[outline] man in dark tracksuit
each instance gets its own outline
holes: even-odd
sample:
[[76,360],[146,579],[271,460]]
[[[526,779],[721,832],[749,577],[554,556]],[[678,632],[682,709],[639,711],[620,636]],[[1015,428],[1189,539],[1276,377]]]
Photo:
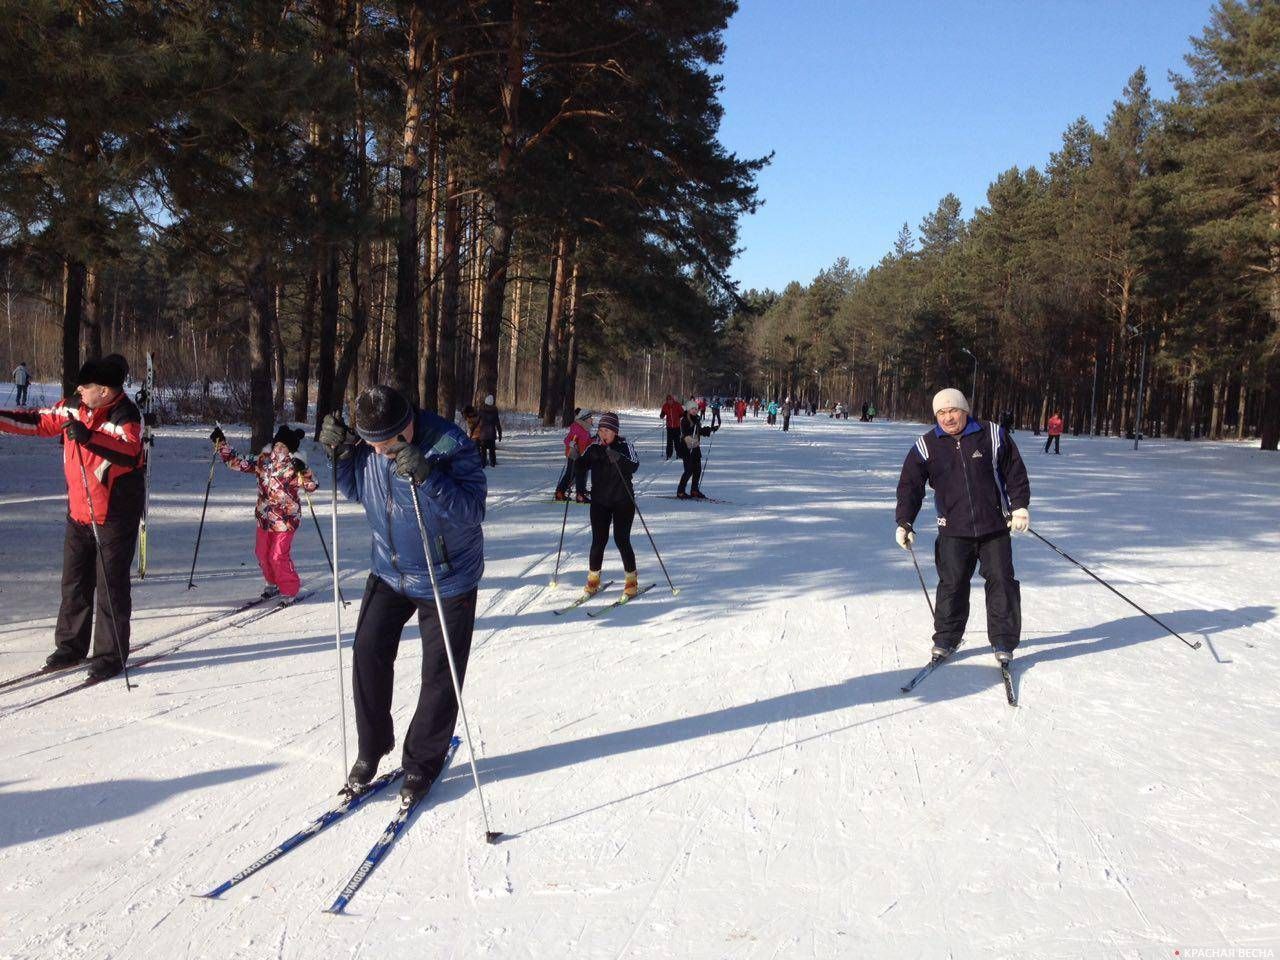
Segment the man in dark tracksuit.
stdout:
[[977,565],[985,581],[988,639],[1002,663],[1008,662],[1020,639],[1020,595],[1012,560],[1010,531],[1025,532],[1029,526],[1030,487],[1026,470],[1015,444],[998,424],[976,421],[969,414],[969,404],[960,391],[949,388],[936,394],[933,405],[938,425],[918,439],[906,457],[897,489],[896,542],[906,550],[914,541],[913,525],[923,501],[926,483],[934,489],[938,528],[934,555],[939,579],[935,609],[934,658],[943,659],[960,645],[968,619],[970,580]]
[[[61,604],[55,630],[56,650],[45,660],[48,671],[74,666],[89,656],[91,632],[95,657],[88,673],[95,682],[118,674],[129,651],[131,607],[130,571],[145,497],[143,444],[139,408],[122,392],[128,366],[124,358],[116,354],[86,362],[78,373],[79,404],[64,400],[47,410],[28,409],[0,411],[0,431],[29,436],[62,436],[64,471],[68,495],[68,512],[64,540]],[[102,553],[95,541],[95,523]]]
[[373,534],[371,570],[364,593],[353,646],[353,688],[358,736],[358,757],[347,779],[352,788],[364,787],[374,778],[379,761],[395,746],[391,711],[395,660],[403,627],[415,612],[418,616],[423,655],[417,707],[403,739],[403,798],[414,799],[428,789],[442,768],[458,712],[422,536],[413,504],[416,496],[431,547],[431,556],[460,686],[463,681],[471,647],[478,585],[483,572],[483,532],[487,484],[478,449],[460,428],[433,413],[415,410],[401,394],[387,386],[374,386],[357,400],[355,432],[332,414],[324,419],[319,442],[337,458],[338,489],[349,499],[362,504]]

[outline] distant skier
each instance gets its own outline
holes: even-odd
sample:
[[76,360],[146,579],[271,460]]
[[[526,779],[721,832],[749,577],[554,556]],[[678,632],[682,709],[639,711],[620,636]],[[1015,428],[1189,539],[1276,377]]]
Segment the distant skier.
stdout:
[[761,405],[761,398],[755,397],[752,402],[753,417],[758,418]]
[[319,487],[314,476],[298,453],[305,431],[281,425],[270,443],[253,459],[240,458],[227,441],[222,429],[217,427],[208,435],[219,457],[231,470],[256,476],[258,493],[255,509],[256,530],[255,553],[266,584],[261,596],[266,599],[280,594],[287,603],[298,595],[301,583],[291,556],[292,542],[301,521],[301,491],[313,492]]
[[867,422],[874,422],[874,420],[877,415],[877,409],[874,402],[869,402],[867,406]]
[[[56,649],[46,660],[46,670],[75,666],[89,654],[91,630],[95,656],[88,677],[101,681],[122,672],[121,654],[128,659],[132,605],[130,573],[144,502],[144,453],[139,410],[123,391],[129,365],[121,355],[114,354],[85,362],[77,374],[79,401],[75,406],[63,399],[48,411],[28,409],[0,411],[0,432],[39,437],[63,436],[62,457],[69,507],[64,536],[61,603],[54,633]],[[94,523],[101,543],[101,556],[95,543]]]
[[1048,453],[1051,445],[1054,446],[1054,454],[1060,454],[1060,440],[1064,427],[1064,423],[1060,411],[1055,411],[1051,417],[1047,420],[1047,437],[1044,448],[1044,453]]
[[720,396],[714,396],[710,403],[710,407],[712,415],[711,422],[711,427],[719,427],[721,424],[721,414],[722,402]]
[[476,448],[459,427],[431,412],[415,410],[402,394],[380,384],[364,391],[357,400],[355,432],[333,413],[325,418],[318,439],[337,463],[338,487],[347,498],[362,504],[373,535],[372,569],[365,586],[353,647],[353,687],[359,748],[347,782],[353,789],[365,786],[374,778],[380,759],[392,750],[395,740],[391,713],[394,665],[403,626],[416,612],[422,646],[421,681],[415,712],[404,733],[402,798],[411,802],[426,793],[442,767],[459,712],[446,659],[423,537],[417,523],[414,500],[422,514],[460,685],[464,679],[472,641],[478,584],[483,572],[483,532],[487,480]]
[[660,410],[660,417],[665,422],[666,450],[665,458],[668,462],[674,454],[675,445],[679,435],[680,420],[685,410],[672,394],[668,394]]
[[1015,444],[997,424],[978,421],[969,416],[969,403],[958,389],[943,389],[932,398],[937,426],[920,437],[908,453],[898,482],[895,541],[905,550],[914,542],[914,526],[927,486],[933,486],[938,528],[934,553],[938,576],[932,656],[940,660],[950,655],[962,641],[969,614],[970,581],[977,564],[985,581],[988,638],[1000,663],[1008,663],[1020,639],[1020,589],[1014,574],[1010,532],[1025,532],[1029,527],[1030,485],[1025,467]]
[[783,421],[782,430],[785,432],[789,431],[790,421],[794,411],[794,405],[792,399],[788,396],[785,400],[782,407],[782,413]]
[[499,412],[495,404],[494,395],[487,395],[477,413],[478,427],[478,439],[474,438],[481,453],[482,466],[487,462],[488,466],[496,467],[496,444],[503,439],[502,425]]
[[767,424],[771,426],[776,425],[777,416],[781,408],[776,400],[771,400],[768,404],[766,409],[767,417]]
[[744,398],[737,398],[734,405],[735,419],[739,424],[743,423],[747,410],[747,404]]
[[592,411],[581,408],[575,411],[575,419],[564,439],[566,464],[555,491],[555,500],[560,501],[567,499],[569,487],[572,483],[576,489],[575,499],[579,504],[588,502],[586,494],[585,479],[577,474],[576,463],[579,456],[592,442],[590,431],[593,415]]
[[624,596],[633,598],[638,592],[638,578],[635,555],[630,542],[630,533],[635,514],[634,494],[632,478],[639,465],[639,458],[633,445],[619,434],[619,419],[616,413],[606,412],[600,416],[595,442],[587,446],[577,461],[577,475],[581,484],[590,473],[592,493],[590,512],[592,539],[589,558],[589,570],[584,593],[593,595],[601,590],[601,575],[604,553],[612,526],[614,540],[622,560],[625,575]]
[[[707,499],[700,489],[702,456],[700,446],[702,438],[711,435],[718,427],[702,427],[702,418],[696,401],[690,400],[686,406],[680,427],[680,435],[677,448],[682,460],[684,468],[679,483],[676,495],[678,499]],[[686,485],[690,485],[690,492],[686,493]]]
[[31,377],[30,372],[24,360],[13,370],[13,381],[15,385],[15,402],[17,406],[22,407],[27,405],[27,398]]
[[868,422],[869,420],[868,412],[870,404],[865,400],[861,406],[860,417],[861,422]]
[[831,415],[835,419],[843,419],[844,414],[843,409],[843,403],[837,402]]

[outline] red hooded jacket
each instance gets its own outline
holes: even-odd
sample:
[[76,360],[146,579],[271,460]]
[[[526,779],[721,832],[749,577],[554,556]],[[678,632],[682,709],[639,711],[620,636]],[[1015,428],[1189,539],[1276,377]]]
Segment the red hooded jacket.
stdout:
[[[0,410],[0,432],[31,436],[51,437],[60,435],[69,419],[79,420],[93,432],[84,445],[65,438],[63,446],[64,473],[68,491],[70,518],[80,523],[103,522],[124,517],[140,518],[145,497],[143,467],[145,463],[143,449],[140,413],[134,403],[121,393],[111,403],[92,410],[80,402],[72,409],[64,399],[50,409]],[[83,463],[92,505],[92,515],[84,494],[85,478],[80,474]]]
[[684,408],[673,396],[669,395],[664,403],[659,414],[665,418],[666,426],[671,429],[677,429],[680,425],[680,421],[684,413]]
[[1047,431],[1050,436],[1059,436],[1063,433],[1064,423],[1061,417],[1055,415],[1049,418],[1047,425]]

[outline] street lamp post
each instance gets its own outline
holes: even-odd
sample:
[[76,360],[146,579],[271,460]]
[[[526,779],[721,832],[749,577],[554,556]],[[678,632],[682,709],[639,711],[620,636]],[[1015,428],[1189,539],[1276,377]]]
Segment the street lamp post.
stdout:
[[972,391],[969,399],[971,409],[976,417],[977,410],[976,397],[976,390],[978,363],[977,356],[967,348],[962,346],[961,348],[962,352],[970,356],[974,360]]

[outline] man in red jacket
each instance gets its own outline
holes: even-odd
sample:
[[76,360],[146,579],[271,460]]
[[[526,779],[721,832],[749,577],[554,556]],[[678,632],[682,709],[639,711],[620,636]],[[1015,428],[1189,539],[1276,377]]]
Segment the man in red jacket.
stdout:
[[666,454],[665,459],[669,461],[672,457],[677,443],[680,431],[680,422],[684,412],[684,407],[669,393],[660,411],[660,417],[665,420],[666,434]]
[[[68,515],[65,529],[61,604],[55,631],[56,650],[46,659],[46,670],[75,666],[88,656],[92,629],[95,655],[88,676],[101,681],[121,672],[129,647],[131,607],[130,572],[144,500],[144,459],[139,410],[122,391],[129,367],[123,357],[114,354],[84,363],[77,378],[80,401],[73,406],[65,399],[50,409],[0,410],[0,431],[19,435],[62,438],[64,471],[68,495]],[[102,547],[100,557],[95,542],[94,525]]]

